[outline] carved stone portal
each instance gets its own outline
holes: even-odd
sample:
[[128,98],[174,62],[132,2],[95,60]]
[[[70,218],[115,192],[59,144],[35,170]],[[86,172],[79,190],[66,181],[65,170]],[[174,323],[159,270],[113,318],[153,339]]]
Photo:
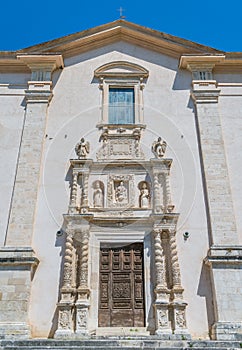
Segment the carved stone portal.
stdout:
[[[144,272],[148,267],[144,264],[143,243],[130,240],[128,236],[135,231],[144,231],[150,239],[151,253],[153,257],[155,270],[151,272],[154,287],[153,300],[155,328],[153,332],[162,337],[168,337],[172,334],[181,335],[187,334],[185,312],[186,304],[183,300],[183,289],[181,285],[180,271],[176,241],[176,227],[179,215],[172,212],[174,208],[171,197],[170,180],[170,168],[173,160],[164,158],[166,143],[159,138],[151,146],[155,157],[145,161],[140,145],[142,126],[127,126],[123,127],[119,126],[101,126],[102,133],[100,138],[102,145],[97,154],[97,161],[85,158],[89,151],[89,145],[83,138],[76,148],[78,159],[71,160],[72,170],[71,192],[68,213],[65,217],[66,231],[66,239],[63,266],[61,297],[58,307],[59,316],[56,337],[69,337],[88,334],[88,328],[94,326],[90,319],[95,313],[92,308],[98,307],[99,327],[142,327],[146,325],[145,306],[145,283],[150,285],[150,281],[146,281]],[[98,262],[90,254],[92,235],[96,233],[98,227],[105,232],[106,228],[113,230],[115,234],[125,234],[130,245],[116,247],[112,246],[113,241],[108,242],[108,248],[103,248],[100,241],[100,256],[99,285],[98,293],[91,290],[93,283],[92,276],[92,266]],[[129,231],[130,222],[134,231]]]

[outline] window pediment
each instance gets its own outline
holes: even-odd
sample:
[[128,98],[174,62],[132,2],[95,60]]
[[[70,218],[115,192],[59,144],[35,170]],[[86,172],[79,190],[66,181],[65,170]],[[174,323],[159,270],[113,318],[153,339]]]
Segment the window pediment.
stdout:
[[136,78],[146,78],[150,75],[149,74],[148,70],[141,66],[136,64],[124,61],[113,61],[115,62],[108,63],[103,65],[96,69],[94,73],[95,77],[102,78],[110,77],[113,78],[138,77]]

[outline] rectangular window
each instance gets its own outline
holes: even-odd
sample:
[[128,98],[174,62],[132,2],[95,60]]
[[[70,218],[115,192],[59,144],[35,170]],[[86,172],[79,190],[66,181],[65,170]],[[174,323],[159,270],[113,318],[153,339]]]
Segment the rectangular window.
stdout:
[[134,99],[134,89],[132,88],[109,88],[109,124],[134,124],[135,122]]

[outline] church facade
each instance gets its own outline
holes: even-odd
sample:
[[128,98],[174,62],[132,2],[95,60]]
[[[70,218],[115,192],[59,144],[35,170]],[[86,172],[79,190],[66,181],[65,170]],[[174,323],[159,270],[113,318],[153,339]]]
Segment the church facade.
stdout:
[[77,339],[94,335],[140,335],[145,336],[156,335],[162,339],[202,339],[237,340],[242,335],[242,218],[242,193],[241,180],[242,158],[239,151],[242,147],[242,52],[228,53],[136,25],[122,19],[98,27],[14,52],[0,52],[0,94],[1,159],[0,178],[1,194],[0,233],[0,337],[5,338],[38,338]]

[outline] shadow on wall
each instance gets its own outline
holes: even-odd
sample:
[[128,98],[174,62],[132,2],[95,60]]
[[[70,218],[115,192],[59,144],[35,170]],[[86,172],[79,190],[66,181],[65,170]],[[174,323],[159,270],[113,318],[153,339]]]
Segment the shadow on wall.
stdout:
[[[61,301],[60,300],[61,287],[63,283],[63,278],[64,260],[65,252],[66,232],[66,227],[64,222],[63,224],[59,231],[57,232],[55,246],[57,247],[61,247],[61,251],[60,254],[61,258],[61,262],[59,280],[58,294],[58,298],[57,302]],[[53,338],[58,326],[58,308],[57,305],[52,319],[52,325],[49,333],[48,338]]]
[[215,314],[214,303],[213,298],[211,281],[209,267],[203,263],[202,269],[201,271],[199,283],[197,293],[200,297],[205,297],[206,303],[207,316],[209,332],[209,336],[211,337],[211,328],[212,326],[215,322]]

